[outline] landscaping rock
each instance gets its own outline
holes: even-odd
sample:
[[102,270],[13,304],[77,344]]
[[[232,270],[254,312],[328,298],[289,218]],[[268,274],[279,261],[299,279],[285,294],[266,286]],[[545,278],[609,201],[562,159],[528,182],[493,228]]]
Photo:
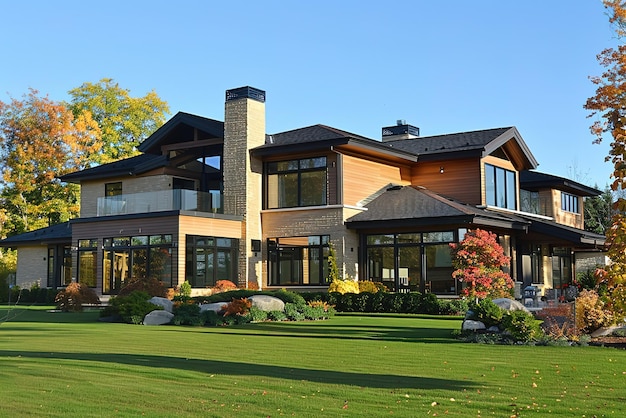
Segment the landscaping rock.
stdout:
[[252,307],[253,306],[263,311],[269,312],[272,311],[284,311],[285,307],[285,303],[280,299],[272,296],[266,295],[255,295],[248,298],[252,303]]
[[470,320],[464,320],[462,326],[462,330],[465,331],[470,331],[485,330],[486,328],[485,324],[484,323],[480,321]]
[[156,310],[149,313],[144,317],[143,324],[146,325],[160,325],[169,324],[174,317],[173,313],[162,310]]
[[221,312],[225,310],[228,304],[227,302],[216,302],[218,303],[201,304],[199,305],[200,309],[200,312],[205,312],[203,311],[211,310],[217,313]]
[[148,302],[149,302],[155,305],[163,307],[164,310],[170,313],[174,312],[173,311],[173,302],[167,298],[157,297],[156,296],[151,298]]
[[526,312],[530,311],[521,303],[519,301],[507,298],[496,298],[498,299],[493,299],[493,303],[497,305],[502,309],[509,311],[521,310]]

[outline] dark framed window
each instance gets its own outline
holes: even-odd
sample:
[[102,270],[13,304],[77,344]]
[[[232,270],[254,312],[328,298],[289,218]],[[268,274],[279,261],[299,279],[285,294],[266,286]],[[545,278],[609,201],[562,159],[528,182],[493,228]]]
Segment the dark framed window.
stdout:
[[516,173],[512,171],[489,164],[485,164],[485,181],[486,201],[487,205],[514,210],[517,208],[516,202],[517,190]]
[[108,197],[117,196],[122,195],[122,182],[116,182],[112,183],[106,183],[105,186],[105,196]]
[[71,247],[68,245],[63,245],[61,246],[52,246],[48,247],[47,266],[47,287],[55,288],[61,286],[66,286],[72,282],[72,258]]
[[171,233],[161,235],[105,238],[103,242],[103,294],[116,294],[126,282],[132,278],[145,279],[155,279],[161,281],[168,287],[172,287],[172,273],[173,265],[172,260],[173,246]]
[[311,158],[267,163],[267,207],[271,209],[294,207],[327,205],[327,162],[326,157],[315,157]]
[[306,285],[329,285],[329,265],[328,261],[329,251],[329,235],[317,235],[309,236],[274,238],[268,240],[268,273],[270,286]]
[[561,210],[574,213],[579,213],[579,207],[578,203],[579,201],[579,197],[565,192],[561,192]]
[[85,284],[90,287],[97,287],[96,279],[98,240],[96,239],[82,239],[78,241],[78,282]]
[[458,294],[459,288],[457,281],[452,278],[452,261],[449,243],[454,241],[457,236],[454,231],[442,231],[438,232],[366,235],[365,239],[366,251],[366,280],[383,283],[390,291],[403,292],[414,291],[431,292],[439,294]]
[[198,288],[213,287],[218,280],[228,280],[236,284],[237,282],[239,239],[188,235],[186,238],[186,280],[194,287]]

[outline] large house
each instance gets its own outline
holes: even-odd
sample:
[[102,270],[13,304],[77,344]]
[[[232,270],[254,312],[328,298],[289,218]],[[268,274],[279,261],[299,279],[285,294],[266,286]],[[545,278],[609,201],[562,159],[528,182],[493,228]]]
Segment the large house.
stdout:
[[265,130],[265,92],[248,86],[226,91],[224,122],[185,113],[178,113],[140,145],[138,156],[65,175],[60,180],[81,184],[81,216],[66,223],[7,238],[0,245],[18,248],[17,284],[25,287],[37,281],[41,287],[61,287],[75,280],[89,285],[102,295],[116,294],[130,278],[157,278],[172,287],[188,281],[197,293],[225,279],[250,288],[287,288],[297,290],[322,290],[327,287],[329,247],[334,247],[342,276],[384,283],[392,291],[419,291],[452,296],[459,295],[460,284],[453,279],[449,243],[460,241],[467,229],[480,228],[494,232],[512,261],[510,272],[514,280],[546,290],[571,282],[576,272],[603,262],[604,236],[583,231],[583,199],[601,192],[573,181],[535,171],[538,164],[515,126],[421,138],[418,128],[399,121],[397,125],[382,128],[382,140],[371,139],[320,124],[270,135]]

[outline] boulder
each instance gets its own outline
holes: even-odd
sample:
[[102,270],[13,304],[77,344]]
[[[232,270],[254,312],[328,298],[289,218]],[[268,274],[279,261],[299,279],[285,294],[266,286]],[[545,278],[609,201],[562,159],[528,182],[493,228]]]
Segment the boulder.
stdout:
[[526,312],[530,311],[521,303],[519,301],[507,298],[498,298],[491,301],[502,309],[508,311],[512,311],[521,310]]
[[464,320],[462,326],[462,330],[464,331],[468,330],[469,331],[474,331],[487,329],[484,323],[480,321],[470,320]]
[[227,302],[216,302],[218,303],[199,304],[200,310],[200,312],[205,312],[203,311],[211,310],[217,313],[218,313],[225,310],[228,304]]
[[269,312],[272,311],[284,311],[285,307],[285,303],[280,299],[272,296],[266,295],[255,295],[248,298],[252,303],[252,307],[253,306],[263,311]]
[[148,302],[149,302],[155,305],[163,307],[164,310],[170,313],[174,312],[173,311],[173,302],[167,298],[157,297],[156,296],[151,298]]
[[144,317],[143,324],[146,325],[160,325],[169,324],[174,317],[173,313],[162,310],[156,310],[149,313]]

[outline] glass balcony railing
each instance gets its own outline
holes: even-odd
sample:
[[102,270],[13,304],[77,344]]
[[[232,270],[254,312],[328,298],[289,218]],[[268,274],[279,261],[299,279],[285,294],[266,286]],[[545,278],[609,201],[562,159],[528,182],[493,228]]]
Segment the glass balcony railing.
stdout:
[[98,198],[97,207],[97,216],[107,216],[128,214],[145,213],[174,210],[196,211],[200,212],[217,213],[223,213],[223,196],[219,191],[203,192],[188,190],[179,189],[175,190],[170,190],[129,194]]

